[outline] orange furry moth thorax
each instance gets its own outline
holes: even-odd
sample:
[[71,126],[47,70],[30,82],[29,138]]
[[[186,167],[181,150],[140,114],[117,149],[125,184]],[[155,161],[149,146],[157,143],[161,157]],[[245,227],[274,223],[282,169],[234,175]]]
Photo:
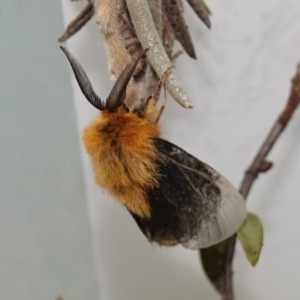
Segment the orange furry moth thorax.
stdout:
[[[65,48],[61,47],[70,63],[82,92],[90,103],[100,111],[100,116],[86,128],[83,135],[83,141],[86,149],[91,158],[96,182],[113,196],[127,209],[149,241],[168,246],[180,244],[187,248],[196,249],[207,247],[220,242],[236,232],[244,221],[247,212],[244,199],[228,180],[214,169],[177,146],[161,138],[157,123],[163,108],[157,113],[154,104],[154,92],[148,99],[145,106],[135,111],[130,111],[123,102],[126,98],[126,88],[139,60],[148,50],[144,51],[127,65],[116,81],[105,103],[96,95],[86,74],[78,62]],[[155,115],[156,119],[152,120]]]
[[158,125],[141,118],[135,114],[122,111],[117,111],[113,113],[106,111],[102,111],[97,119],[86,128],[83,138],[85,146],[89,154],[91,154],[101,147],[100,143],[108,145],[111,147],[119,147],[123,149],[138,150],[142,150],[145,145],[150,140],[160,135],[160,131]]
[[151,212],[146,194],[147,189],[157,184],[157,176],[156,167],[154,162],[158,160],[158,154],[152,141],[159,136],[160,132],[159,127],[155,124],[141,118],[135,114],[126,112],[122,109],[115,112],[102,111],[99,117],[86,128],[83,135],[83,139],[86,150],[90,154],[94,168],[96,181],[101,186],[114,196],[131,211],[142,217],[150,217]]

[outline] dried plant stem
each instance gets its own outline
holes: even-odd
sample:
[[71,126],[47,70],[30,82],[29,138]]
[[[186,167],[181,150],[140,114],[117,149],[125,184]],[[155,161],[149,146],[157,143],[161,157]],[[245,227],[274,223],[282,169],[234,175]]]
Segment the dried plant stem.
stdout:
[[[246,172],[240,187],[240,192],[243,196],[246,199],[253,184],[259,173],[264,172],[270,168],[265,166],[266,164],[266,158],[281,134],[291,119],[293,114],[299,105],[300,99],[300,63],[297,67],[296,73],[292,80],[291,90],[289,98],[283,111],[275,122],[249,168]],[[222,275],[220,282],[222,289],[222,300],[234,300],[233,283],[232,260],[233,260],[236,236],[232,236],[229,241],[226,252],[225,272]],[[267,165],[272,166],[268,162]]]
[[72,36],[82,28],[92,17],[94,12],[93,5],[89,3],[88,3],[74,20],[72,20],[61,37],[57,40],[60,42],[64,42],[65,41]]
[[[159,77],[161,77],[167,69],[173,66],[168,57],[160,39],[154,24],[147,1],[148,0],[126,0],[126,3],[139,40],[142,45],[144,49],[149,48],[147,56],[152,66]],[[185,108],[193,108],[192,104],[189,99],[180,82],[176,75],[173,69],[171,73],[170,73],[166,83],[166,87],[168,91],[175,100]]]
[[211,13],[208,7],[204,1],[200,0],[187,0],[187,1],[191,6],[195,12],[208,28],[212,27],[211,26],[209,16]]

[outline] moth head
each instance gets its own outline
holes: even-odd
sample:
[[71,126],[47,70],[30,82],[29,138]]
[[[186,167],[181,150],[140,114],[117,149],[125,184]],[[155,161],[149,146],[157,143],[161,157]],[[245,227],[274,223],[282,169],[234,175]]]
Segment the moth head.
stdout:
[[85,96],[88,101],[96,108],[100,110],[107,110],[111,112],[115,112],[119,107],[123,106],[126,98],[126,89],[129,82],[132,76],[136,66],[141,57],[143,57],[149,49],[144,50],[141,54],[134,58],[125,68],[121,73],[114,85],[105,103],[101,99],[95,92],[89,79],[88,78],[86,73],[82,67],[73,55],[64,47],[60,46],[60,47],[65,54],[69,61],[72,68],[77,81],[82,92]]

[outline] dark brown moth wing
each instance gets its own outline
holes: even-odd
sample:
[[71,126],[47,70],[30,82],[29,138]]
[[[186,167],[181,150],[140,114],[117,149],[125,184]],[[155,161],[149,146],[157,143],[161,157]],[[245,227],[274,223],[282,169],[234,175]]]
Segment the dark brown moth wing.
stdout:
[[230,182],[212,168],[194,157],[175,145],[162,139],[155,139],[154,143],[161,156],[161,160],[156,163],[160,173],[159,186],[148,191],[147,194],[151,210],[151,215],[150,219],[144,219],[132,214],[137,223],[148,239],[152,242],[156,242],[162,245],[168,245],[181,244],[187,248],[196,249],[208,247],[221,241],[227,238],[236,232],[244,221],[247,213],[245,202],[243,198]]

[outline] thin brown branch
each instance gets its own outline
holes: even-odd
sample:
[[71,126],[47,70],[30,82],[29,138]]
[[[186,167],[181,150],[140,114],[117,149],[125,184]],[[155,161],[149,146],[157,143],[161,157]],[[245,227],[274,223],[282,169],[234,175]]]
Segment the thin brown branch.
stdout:
[[[279,137],[291,119],[294,112],[299,105],[300,99],[300,64],[298,64],[295,76],[293,77],[290,94],[289,98],[283,111],[275,122],[249,168],[246,172],[240,187],[240,192],[243,196],[246,199],[255,180],[261,172],[264,172],[271,168],[272,164],[265,159],[277,141]],[[234,300],[232,263],[236,239],[236,235],[230,238],[227,248],[226,253],[225,271],[220,282],[221,288],[223,292],[222,299],[225,300]]]
[[187,0],[187,1],[191,6],[195,12],[208,28],[212,27],[211,26],[211,23],[209,17],[209,16],[211,13],[208,7],[205,3],[204,1],[198,0]]
[[93,4],[89,3],[88,3],[79,14],[75,19],[70,22],[62,36],[58,39],[59,42],[63,42],[65,41],[72,36],[82,28],[92,17],[94,13],[94,11]]
[[179,41],[186,52],[190,57],[196,59],[196,56],[193,43],[187,26],[183,15],[180,9],[179,5],[174,5],[174,1],[170,0],[162,0],[164,11],[165,14],[169,22],[173,28],[174,33],[177,40]]

